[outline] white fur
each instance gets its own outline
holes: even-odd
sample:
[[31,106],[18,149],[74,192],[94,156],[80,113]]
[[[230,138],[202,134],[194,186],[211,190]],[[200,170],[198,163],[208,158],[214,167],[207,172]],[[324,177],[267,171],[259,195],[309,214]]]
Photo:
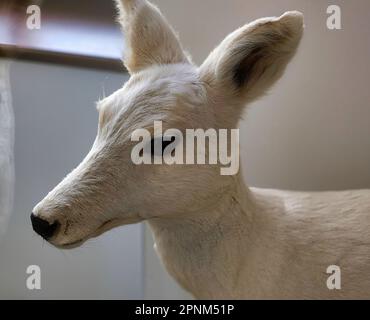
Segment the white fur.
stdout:
[[[289,12],[278,18],[260,19],[239,29],[227,37],[211,54],[201,67],[194,66],[183,51],[176,35],[158,10],[146,1],[123,0],[117,1],[129,51],[123,60],[132,76],[122,89],[98,103],[99,117],[99,130],[95,143],[84,161],[35,207],[34,214],[52,223],[57,220],[61,224],[56,235],[49,240],[52,244],[64,248],[74,246],[115,226],[147,220],[153,230],[159,255],[170,274],[186,289],[198,298],[346,298],[370,297],[370,190],[358,191],[307,193],[249,188],[244,184],[241,173],[235,176],[220,176],[218,166],[135,166],[130,160],[130,152],[133,146],[129,136],[135,129],[144,128],[151,130],[155,120],[162,120],[165,127],[183,130],[190,128],[236,128],[245,104],[261,96],[280,78],[298,46],[303,32],[303,19],[299,12]],[[326,268],[331,265],[339,265],[342,271],[342,290],[328,291]]]

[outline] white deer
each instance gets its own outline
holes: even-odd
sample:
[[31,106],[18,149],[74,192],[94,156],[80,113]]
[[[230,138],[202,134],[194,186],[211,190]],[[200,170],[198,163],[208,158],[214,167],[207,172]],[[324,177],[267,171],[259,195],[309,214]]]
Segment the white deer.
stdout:
[[[152,129],[153,121],[162,121],[165,127],[183,130],[187,128],[235,128],[246,104],[263,95],[280,77],[296,51],[303,32],[303,15],[298,12],[288,12],[277,18],[265,18],[246,25],[229,35],[210,55],[200,67],[195,66],[184,52],[175,33],[157,8],[145,0],[117,0],[121,23],[126,37],[127,49],[124,62],[131,75],[130,80],[118,91],[98,103],[99,119],[98,133],[92,149],[79,166],[74,170],[34,208],[31,218],[35,231],[57,247],[71,248],[118,225],[148,221],[154,235],[158,253],[169,273],[196,298],[237,298],[241,299],[300,298],[370,298],[370,190],[308,193],[250,188],[245,185],[240,172],[234,176],[222,176],[217,165],[154,165],[138,166],[131,163],[130,154],[134,144],[130,139],[131,132],[139,128]],[[327,268],[332,265],[339,266],[341,273],[341,289],[329,290]]]

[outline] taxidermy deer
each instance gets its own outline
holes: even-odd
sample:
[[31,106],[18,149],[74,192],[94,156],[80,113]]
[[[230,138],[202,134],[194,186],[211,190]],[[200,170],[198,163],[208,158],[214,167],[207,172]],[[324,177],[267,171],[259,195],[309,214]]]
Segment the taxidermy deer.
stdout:
[[[169,273],[196,298],[259,299],[284,298],[370,298],[370,190],[307,193],[250,188],[245,185],[240,172],[235,175],[221,175],[217,165],[153,165],[139,166],[132,163],[130,154],[134,144],[130,139],[131,132],[139,128],[151,129],[154,121],[162,121],[165,127],[183,130],[187,128],[236,128],[245,106],[261,96],[280,78],[295,53],[303,33],[303,15],[298,12],[288,12],[277,18],[265,18],[246,25],[232,33],[214,50],[200,67],[194,65],[184,52],[175,33],[155,6],[144,0],[117,0],[121,24],[126,37],[127,51],[123,60],[132,78],[121,89],[98,103],[99,119],[98,134],[91,150],[79,166],[74,170],[34,208],[31,218],[34,230],[54,245],[61,248],[74,247],[116,226],[147,221],[152,229],[158,253]],[[329,266],[340,267],[341,285],[333,289],[327,284],[330,274],[326,273]]]

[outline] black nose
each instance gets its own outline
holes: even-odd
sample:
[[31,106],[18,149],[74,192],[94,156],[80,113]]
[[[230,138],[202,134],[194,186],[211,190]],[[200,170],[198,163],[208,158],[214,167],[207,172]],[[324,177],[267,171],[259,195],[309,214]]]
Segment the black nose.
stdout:
[[59,225],[59,222],[55,222],[51,224],[48,222],[36,216],[32,213],[31,215],[31,219],[33,230],[46,240],[52,237],[56,230]]

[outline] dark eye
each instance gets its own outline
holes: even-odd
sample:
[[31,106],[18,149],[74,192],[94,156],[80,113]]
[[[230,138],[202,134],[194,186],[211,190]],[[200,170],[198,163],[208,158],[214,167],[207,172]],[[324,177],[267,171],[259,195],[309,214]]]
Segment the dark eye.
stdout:
[[[175,141],[175,137],[171,137],[171,139],[169,140],[163,140],[163,137],[156,137],[158,138],[153,138],[151,141],[151,155],[154,156],[163,156],[166,148],[168,146]],[[158,144],[157,149],[157,151],[155,147],[157,143]],[[158,154],[158,152],[159,150],[160,154]],[[162,144],[162,146],[159,145]]]

